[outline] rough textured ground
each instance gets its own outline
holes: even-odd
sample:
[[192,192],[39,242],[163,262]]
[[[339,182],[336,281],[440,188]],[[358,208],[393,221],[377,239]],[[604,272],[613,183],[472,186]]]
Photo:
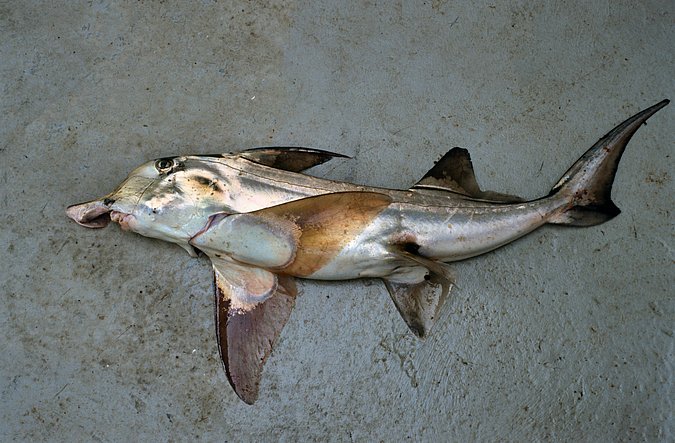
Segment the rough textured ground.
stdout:
[[123,2],[95,1],[0,1],[0,303],[0,440],[121,441],[141,440],[492,441],[672,441],[673,437],[673,201],[673,105],[660,112],[635,135],[620,167],[613,197],[624,213],[604,226],[586,229],[545,228],[495,253],[456,265],[459,287],[446,305],[432,337],[422,343],[411,337],[379,282],[302,283],[303,294],[265,370],[260,399],[253,407],[244,404],[231,392],[218,360],[212,324],[211,279],[207,260],[190,258],[179,248],[120,231],[116,226],[99,232],[80,228],[63,215],[66,205],[107,194],[137,164],[156,157],[184,153],[214,153],[265,145],[305,145],[349,154],[354,160],[336,160],[313,171],[321,176],[389,187],[411,186],[450,146],[468,147],[484,187],[534,198],[545,194],[562,172],[589,146],[621,120],[664,98],[674,98],[672,1],[522,2],[392,2],[280,1]]

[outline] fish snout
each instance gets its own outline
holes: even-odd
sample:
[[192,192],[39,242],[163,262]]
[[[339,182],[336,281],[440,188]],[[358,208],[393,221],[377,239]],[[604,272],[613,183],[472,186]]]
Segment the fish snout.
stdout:
[[66,210],[66,215],[80,225],[90,228],[101,228],[106,227],[111,220],[110,214],[111,210],[108,204],[108,199],[101,199],[69,206]]

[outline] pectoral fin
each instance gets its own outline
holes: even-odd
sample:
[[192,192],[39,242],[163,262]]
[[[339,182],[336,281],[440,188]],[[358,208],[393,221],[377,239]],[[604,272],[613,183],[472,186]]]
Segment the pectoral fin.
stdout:
[[[238,396],[246,403],[253,404],[257,397],[264,363],[270,354],[283,327],[287,321],[294,306],[297,291],[293,279],[289,277],[278,277],[274,275],[274,284],[268,287],[270,293],[263,301],[254,303],[242,303],[241,293],[248,291],[248,282],[244,281],[244,287],[237,286],[245,279],[246,275],[241,273],[239,282],[232,279],[233,271],[214,264],[215,323],[219,352],[229,381]],[[261,282],[256,282],[253,286],[259,286]]]
[[246,310],[258,303],[260,303],[270,298],[276,290],[278,285],[278,279],[276,275],[266,270],[259,268],[247,266],[227,260],[213,257],[211,259],[213,266],[216,279],[220,284],[221,289],[226,291],[232,301],[234,307],[241,310]]
[[334,157],[350,158],[344,155],[316,149],[296,147],[270,147],[268,148],[259,148],[251,149],[241,152],[240,156],[254,162],[275,168],[295,172],[299,172],[326,162]]
[[493,202],[506,203],[515,203],[524,201],[521,197],[489,191],[482,191],[477,183],[471,159],[468,150],[456,147],[446,153],[434,166],[413,188],[428,188],[443,189],[469,197]]
[[437,262],[401,248],[394,251],[401,257],[415,264],[423,266],[429,271],[426,279],[420,282],[406,283],[383,279],[386,287],[399,312],[410,329],[420,338],[426,337],[438,316],[439,311],[455,282],[455,277],[448,265],[444,263]]

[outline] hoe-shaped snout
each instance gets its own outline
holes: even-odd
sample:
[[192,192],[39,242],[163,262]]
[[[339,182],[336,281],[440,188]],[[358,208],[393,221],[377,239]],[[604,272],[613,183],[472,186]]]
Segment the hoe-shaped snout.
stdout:
[[67,216],[72,219],[80,225],[89,228],[102,228],[107,226],[110,221],[117,222],[124,228],[128,227],[126,223],[128,221],[127,216],[133,212],[144,192],[154,180],[154,178],[140,175],[132,175],[119,185],[115,191],[101,198],[90,201],[69,206],[66,210]]
[[66,210],[66,215],[82,226],[90,228],[101,228],[106,227],[111,220],[110,215],[111,209],[109,206],[109,199],[99,199],[70,206]]

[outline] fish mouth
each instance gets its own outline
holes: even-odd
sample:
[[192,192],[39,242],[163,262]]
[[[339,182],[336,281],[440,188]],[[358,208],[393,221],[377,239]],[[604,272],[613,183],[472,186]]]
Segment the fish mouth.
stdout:
[[109,216],[110,220],[119,224],[121,229],[126,231],[131,230],[129,223],[133,221],[134,215],[118,211],[110,211]]
[[101,199],[83,203],[70,206],[66,209],[67,216],[75,221],[75,222],[84,227],[97,229],[106,227],[111,220],[111,209]]

